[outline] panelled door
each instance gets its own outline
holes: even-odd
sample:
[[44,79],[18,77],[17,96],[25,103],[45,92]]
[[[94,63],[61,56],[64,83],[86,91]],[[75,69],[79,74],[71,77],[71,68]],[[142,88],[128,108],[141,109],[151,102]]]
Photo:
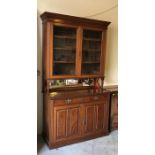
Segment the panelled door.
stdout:
[[95,103],[86,104],[85,107],[85,117],[84,130],[84,134],[86,135],[93,134],[97,132],[102,132],[103,130],[103,132],[107,130],[108,128],[108,123],[107,125],[108,120],[108,116],[107,118],[108,112],[107,113],[108,109],[108,104],[107,104],[103,102],[97,102]]
[[58,106],[54,108],[54,117],[55,115],[54,122],[54,140],[57,141],[68,140],[69,137],[70,139],[78,137],[80,134],[80,117],[81,119],[80,112],[80,105],[73,105],[71,106]]
[[94,104],[90,103],[88,104],[86,104],[85,107],[84,121],[83,126],[84,124],[84,134],[92,134],[94,130],[95,124],[95,108]]

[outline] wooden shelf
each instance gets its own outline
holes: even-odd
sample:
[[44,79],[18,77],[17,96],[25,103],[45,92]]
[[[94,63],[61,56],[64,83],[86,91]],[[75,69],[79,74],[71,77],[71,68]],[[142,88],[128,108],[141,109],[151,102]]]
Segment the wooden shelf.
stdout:
[[74,50],[75,52],[75,48],[63,47],[57,47],[53,49],[56,50],[62,50],[73,51]]
[[97,64],[101,62],[98,61],[85,61],[81,63],[85,64]]
[[101,39],[89,38],[83,38],[84,41],[101,41]]
[[76,39],[76,36],[71,36],[59,35],[54,35],[54,38],[63,39]]
[[102,50],[100,49],[89,49],[91,48],[87,49],[85,48],[84,47],[83,52],[100,52]]
[[70,61],[54,61],[54,63],[64,63],[67,64],[74,63],[76,62]]

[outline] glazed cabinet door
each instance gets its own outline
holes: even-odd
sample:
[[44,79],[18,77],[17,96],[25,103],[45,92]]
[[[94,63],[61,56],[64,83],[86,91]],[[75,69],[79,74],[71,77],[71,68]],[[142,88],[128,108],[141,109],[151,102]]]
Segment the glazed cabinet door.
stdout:
[[75,105],[73,106],[58,106],[54,108],[54,138],[55,142],[62,141],[78,137],[80,134],[80,117],[81,119],[80,112],[80,107],[79,105]]
[[83,29],[83,33],[82,48],[82,57],[81,70],[81,74],[84,75],[101,75],[101,67],[104,60],[103,61],[102,54],[103,50],[102,47],[103,41],[102,34],[103,36],[103,31],[91,30],[87,29]]
[[62,25],[62,26],[53,25],[53,62],[53,67],[52,69],[53,71],[52,75],[55,76],[62,76],[75,75],[76,73],[76,47],[77,37],[76,39],[77,32],[77,28],[73,27],[65,26]]

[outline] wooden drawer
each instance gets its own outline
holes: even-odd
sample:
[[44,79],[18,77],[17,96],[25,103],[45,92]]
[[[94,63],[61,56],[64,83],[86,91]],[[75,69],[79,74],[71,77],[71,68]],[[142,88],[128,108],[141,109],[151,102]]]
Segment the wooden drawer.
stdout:
[[90,96],[82,97],[74,98],[70,98],[62,99],[54,100],[54,106],[67,105],[77,104],[86,103],[95,102],[100,101],[98,102],[102,101],[100,102],[106,102],[108,98],[108,95],[104,94],[105,95],[100,95]]
[[54,100],[54,106],[65,105],[75,104],[79,104],[83,102],[83,98],[66,98],[68,99]]
[[85,97],[83,98],[83,102],[89,102],[100,101],[104,101],[102,102],[107,101],[107,97],[109,96],[105,95],[94,95],[96,96],[91,96]]

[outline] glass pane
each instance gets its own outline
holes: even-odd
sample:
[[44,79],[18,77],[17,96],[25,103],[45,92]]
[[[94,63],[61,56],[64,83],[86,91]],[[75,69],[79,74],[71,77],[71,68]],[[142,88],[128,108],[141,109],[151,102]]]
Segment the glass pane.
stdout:
[[76,43],[76,29],[74,28],[62,27],[58,26],[54,26],[54,38],[53,59],[54,63],[53,68],[53,75],[71,75],[75,74],[75,67]]
[[99,63],[97,64],[91,63],[93,64],[82,64],[82,74],[99,74],[100,68],[100,64]]
[[100,62],[101,48],[102,32],[100,31],[88,30],[84,30],[83,33],[83,38],[82,55],[82,74],[99,74],[100,70]]
[[54,63],[54,73],[52,74],[57,75],[74,75],[75,73],[75,64],[63,63]]

